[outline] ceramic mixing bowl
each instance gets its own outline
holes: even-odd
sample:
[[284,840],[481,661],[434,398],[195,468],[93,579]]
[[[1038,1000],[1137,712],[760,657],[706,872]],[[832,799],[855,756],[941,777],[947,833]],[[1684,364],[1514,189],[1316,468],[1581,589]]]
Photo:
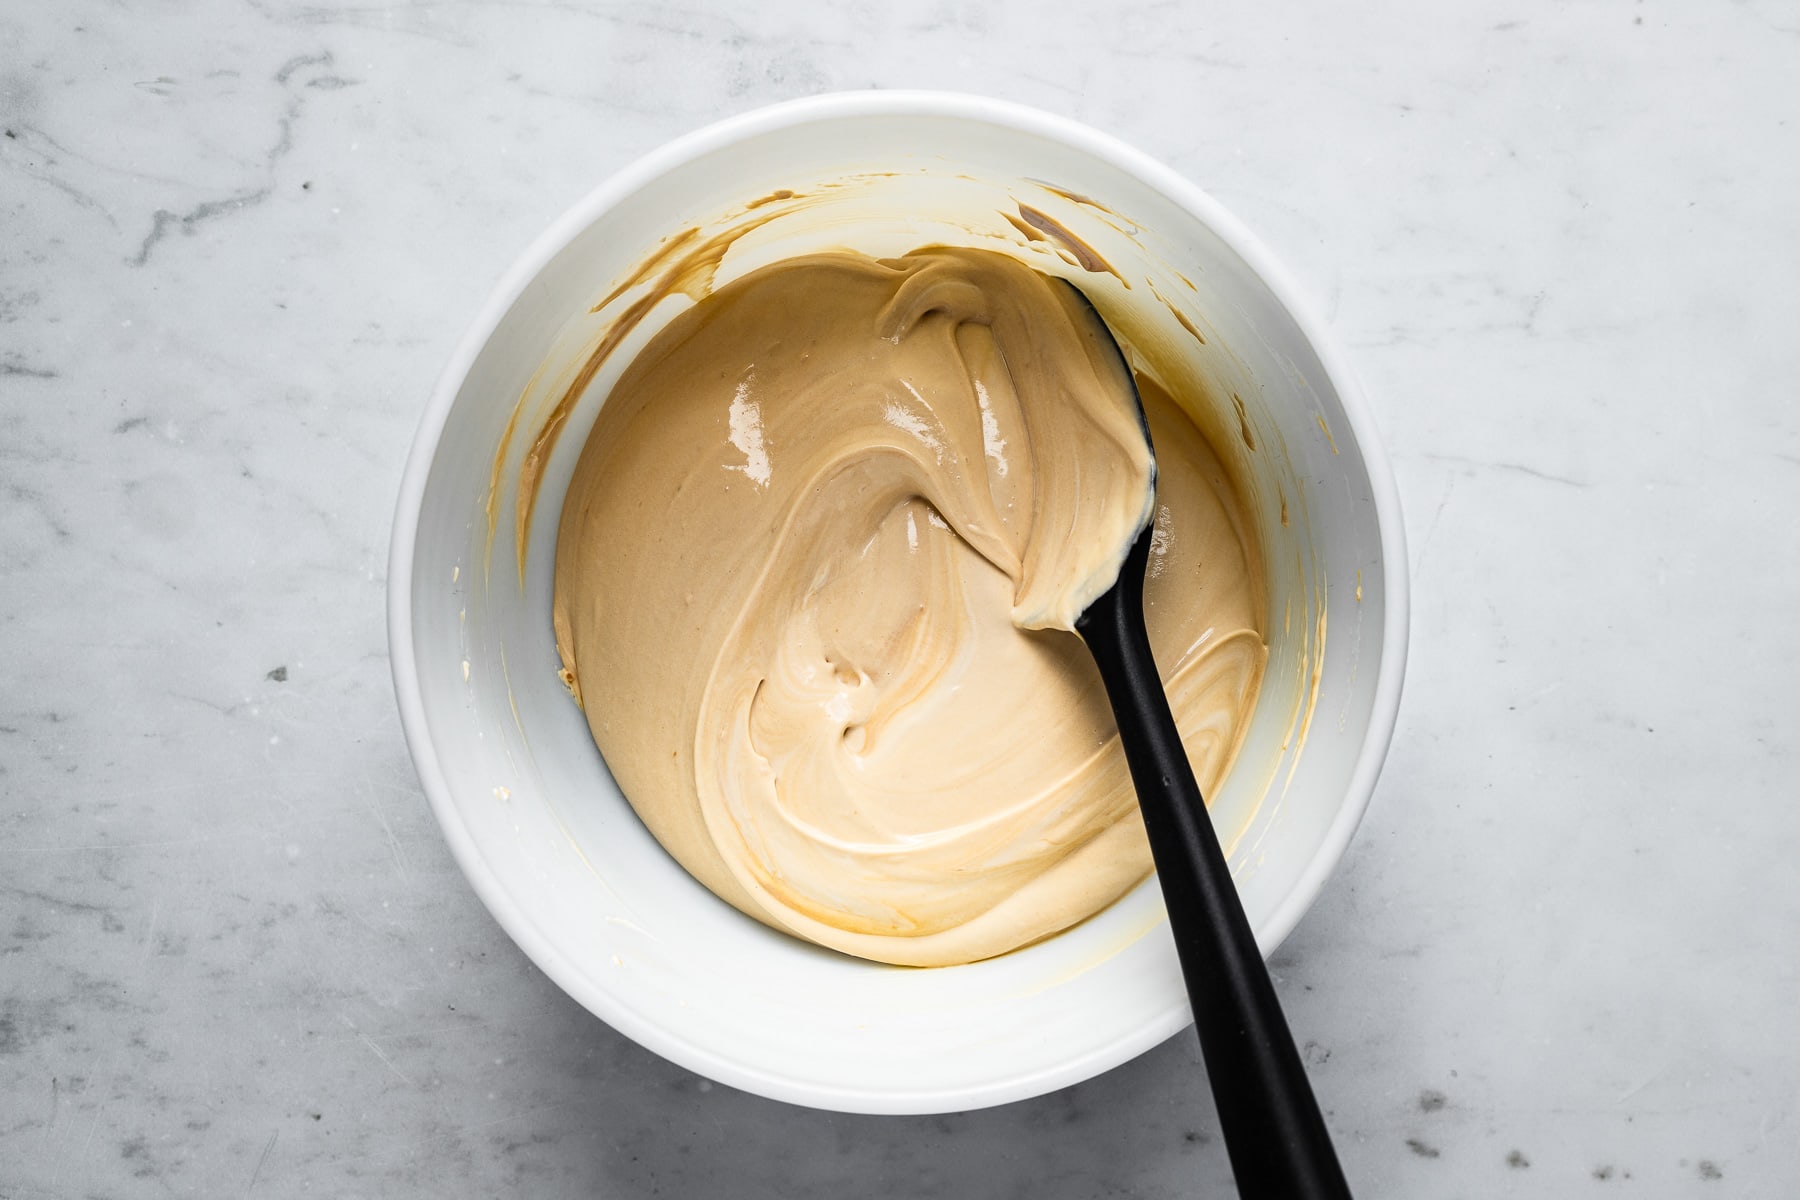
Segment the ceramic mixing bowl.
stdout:
[[[1211,803],[1251,922],[1266,954],[1290,932],[1342,855],[1371,795],[1398,708],[1406,639],[1406,561],[1396,489],[1354,378],[1324,327],[1304,311],[1286,274],[1236,220],[1190,182],[1112,139],[1058,117],[986,99],[934,93],[872,92],[823,96],[752,112],[679,139],[615,175],[555,223],[512,267],[457,348],[425,412],[403,479],[391,551],[389,615],[393,673],[407,741],[445,838],[478,895],[527,956],[598,1018],[667,1058],[714,1079],[785,1101],[847,1111],[910,1113],[969,1109],[1052,1091],[1121,1063],[1185,1027],[1191,1018],[1155,880],[1062,935],[987,962],[910,970],[843,957],[767,928],[716,899],[659,848],[621,795],[558,676],[550,619],[554,542],[563,494],[593,415],[631,354],[687,300],[658,307],[587,385],[547,459],[523,557],[515,540],[520,466],[567,381],[635,293],[602,303],[662,246],[689,230],[730,232],[716,281],[785,256],[834,245],[894,254],[936,241],[991,246],[1078,281],[1142,364],[1182,393],[1245,492],[1268,573],[1269,662],[1260,698],[1235,766]],[[1035,213],[1079,241],[1027,237]]]

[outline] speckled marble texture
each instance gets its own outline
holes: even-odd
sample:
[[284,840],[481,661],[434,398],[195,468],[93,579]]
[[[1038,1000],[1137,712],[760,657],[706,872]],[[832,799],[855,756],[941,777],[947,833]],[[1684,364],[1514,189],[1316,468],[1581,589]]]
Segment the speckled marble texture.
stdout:
[[450,345],[507,262],[560,210],[628,159],[714,117],[825,88],[931,86],[988,92],[1077,117],[1135,143],[1211,189],[1289,260],[1354,353],[1397,464],[1410,526],[1416,619],[1408,693],[1386,773],[1348,861],[1275,961],[1283,995],[1360,1196],[1792,1196],[1800,1181],[1800,737],[1794,717],[1800,606],[1800,8],[1786,1],[1300,5],[995,3],[690,5],[329,1],[137,6],[74,0],[0,7],[0,1197],[187,1196],[1152,1197],[1226,1194],[1228,1176],[1194,1046],[1186,1035],[1091,1083],[1028,1103],[942,1119],[851,1118],[795,1109],[712,1085],[639,1050],[566,1000],[496,929],[449,859],[404,752],[388,678],[382,602],[390,509],[413,426]]

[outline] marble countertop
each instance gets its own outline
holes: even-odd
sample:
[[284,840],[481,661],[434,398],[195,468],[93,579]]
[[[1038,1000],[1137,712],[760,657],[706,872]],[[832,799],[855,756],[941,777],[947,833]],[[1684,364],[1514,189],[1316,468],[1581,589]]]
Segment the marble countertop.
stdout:
[[504,266],[555,214],[632,157],[716,117],[819,89],[915,86],[984,91],[1077,117],[1138,145],[1213,191],[1288,260],[1354,355],[1395,459],[1410,528],[1415,628],[1407,694],[1385,775],[1348,859],[1273,964],[1352,1180],[1364,1196],[1792,1196],[1800,1178],[1800,736],[1793,715],[1800,593],[1800,10],[1783,1],[1325,5],[921,3],[739,6],[352,0],[140,6],[78,1],[0,8],[0,1196],[476,1195],[651,1197],[1166,1197],[1226,1194],[1228,1175],[1193,1041],[1186,1034],[1102,1078],[1028,1103],[932,1119],[853,1117],[795,1109],[708,1083],[643,1051],[564,998],[497,929],[453,865],[411,770],[389,685],[383,611],[388,527],[404,454],[436,372]]

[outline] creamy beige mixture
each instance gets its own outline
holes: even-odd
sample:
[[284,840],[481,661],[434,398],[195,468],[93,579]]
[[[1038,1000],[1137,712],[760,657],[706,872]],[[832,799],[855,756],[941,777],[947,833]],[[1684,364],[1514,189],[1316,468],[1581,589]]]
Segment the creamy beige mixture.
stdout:
[[1132,533],[1156,506],[1147,606],[1153,646],[1203,791],[1217,787],[1245,728],[1264,665],[1260,567],[1226,472],[1172,399],[1140,379],[1157,453],[1154,467],[1141,435],[1127,377],[1095,316],[1068,286],[995,252],[935,248],[884,262],[846,253],[787,260],[726,285],[678,317],[640,353],[611,393],[584,448],[564,506],[556,551],[554,623],[566,677],[620,786],[661,844],[714,893],[768,924],[853,955],[899,964],[944,965],[991,957],[1057,932],[1105,907],[1147,875],[1152,861],[1103,690],[1072,622],[1113,580]]

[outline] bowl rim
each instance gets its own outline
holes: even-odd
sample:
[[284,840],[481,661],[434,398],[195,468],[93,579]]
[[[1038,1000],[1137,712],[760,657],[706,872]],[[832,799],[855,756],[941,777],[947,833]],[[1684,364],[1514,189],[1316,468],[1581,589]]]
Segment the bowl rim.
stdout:
[[562,213],[507,268],[457,342],[420,417],[399,486],[388,559],[387,618],[392,679],[409,754],[453,857],[490,914],[533,962],[567,994],[625,1036],[682,1067],[767,1098],[838,1111],[899,1114],[965,1110],[1029,1098],[1091,1077],[1139,1055],[1192,1023],[1186,1005],[1089,1053],[968,1086],[896,1090],[847,1087],[794,1079],[706,1049],[632,1013],[590,982],[514,900],[487,865],[455,804],[427,722],[412,630],[413,565],[424,493],[450,411],[477,357],[513,305],[550,261],[589,226],[637,190],[668,172],[738,141],[795,126],[858,117],[924,116],[972,120],[1056,141],[1138,179],[1205,224],[1246,263],[1295,322],[1339,398],[1369,479],[1383,561],[1383,642],[1369,725],[1336,816],[1293,888],[1255,932],[1265,958],[1290,934],[1346,851],[1371,799],[1397,721],[1408,648],[1409,571],[1398,486],[1357,375],[1295,278],[1249,229],[1203,189],[1147,154],[1078,121],[1014,102],[951,91],[871,90],[819,94],[746,111],[677,137],[624,166]]

